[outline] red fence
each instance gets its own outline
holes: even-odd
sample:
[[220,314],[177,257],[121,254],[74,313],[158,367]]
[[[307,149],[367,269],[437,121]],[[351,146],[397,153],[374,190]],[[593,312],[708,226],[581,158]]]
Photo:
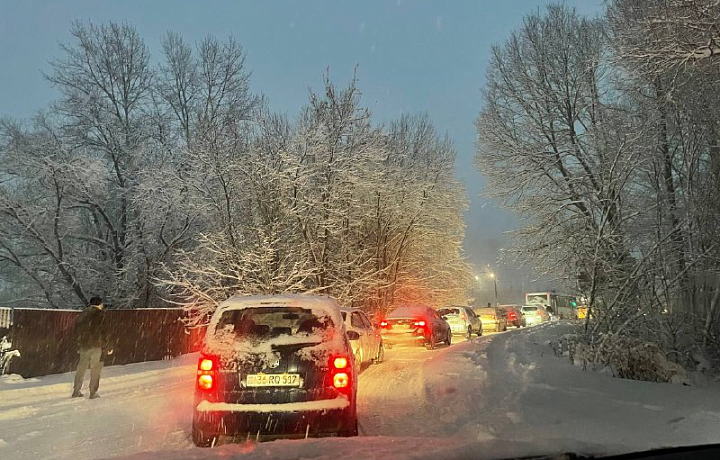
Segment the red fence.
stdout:
[[[111,334],[110,341],[115,352],[105,359],[105,365],[127,364],[131,363],[167,359],[198,350],[204,333],[203,329],[187,329],[184,324],[185,312],[180,309],[137,309],[135,310],[106,310],[105,317],[110,326]],[[50,374],[72,371],[77,364],[78,356],[74,327],[80,311],[39,309],[14,309],[13,322],[10,331],[13,347],[21,351],[21,357],[12,360],[11,372],[19,374],[26,378]]]

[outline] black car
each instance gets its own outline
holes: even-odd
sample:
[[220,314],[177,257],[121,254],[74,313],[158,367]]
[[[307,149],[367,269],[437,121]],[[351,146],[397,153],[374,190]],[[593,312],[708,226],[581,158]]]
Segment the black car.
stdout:
[[437,344],[443,342],[450,346],[452,338],[452,332],[450,326],[438,313],[435,309],[425,306],[402,306],[391,311],[380,324],[384,344],[389,347],[398,344],[415,344],[424,345],[429,349],[434,349]]
[[197,372],[192,430],[193,442],[199,446],[210,446],[220,437],[263,439],[332,435],[357,436],[356,390],[357,379],[352,352],[337,303],[332,298],[319,296],[285,295],[281,296],[234,296],[220,305],[211,320]]

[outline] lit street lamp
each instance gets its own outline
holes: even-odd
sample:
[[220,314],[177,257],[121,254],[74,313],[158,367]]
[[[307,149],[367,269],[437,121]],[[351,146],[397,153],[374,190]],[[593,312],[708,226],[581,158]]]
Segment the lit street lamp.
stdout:
[[[497,279],[495,273],[491,271],[486,271],[488,272],[482,272],[482,274],[487,274],[492,278],[494,287],[495,302],[495,306],[497,309],[498,301]],[[480,281],[480,277],[477,273],[474,277],[476,281]]]
[[495,301],[496,306],[497,308],[498,300],[497,281],[495,274],[491,272],[489,275],[493,280],[494,287]]

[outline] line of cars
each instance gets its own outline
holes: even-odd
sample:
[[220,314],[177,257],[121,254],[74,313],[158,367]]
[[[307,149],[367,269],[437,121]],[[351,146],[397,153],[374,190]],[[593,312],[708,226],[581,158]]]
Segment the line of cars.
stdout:
[[399,307],[374,324],[364,311],[352,308],[341,308],[334,299],[324,296],[294,295],[234,296],[220,304],[210,319],[197,368],[191,438],[196,446],[211,446],[221,437],[249,439],[271,439],[277,437],[302,437],[327,435],[354,436],[358,434],[357,415],[357,377],[362,365],[383,361],[385,347],[403,343],[423,345],[430,349],[441,343],[452,344],[452,331],[447,321],[434,309],[427,307]]
[[[278,437],[302,437],[327,435],[354,436],[358,434],[356,397],[358,374],[363,365],[382,362],[386,348],[402,344],[417,345],[432,349],[441,344],[451,345],[454,335],[481,336],[484,330],[505,330],[511,309],[473,309],[464,305],[439,309],[423,306],[398,307],[374,321],[361,309],[343,308],[331,297],[303,295],[269,295],[265,296],[235,296],[221,303],[210,319],[197,368],[192,429],[193,442],[199,446],[210,446],[220,437],[263,439]],[[532,322],[534,313],[523,311],[523,319]]]

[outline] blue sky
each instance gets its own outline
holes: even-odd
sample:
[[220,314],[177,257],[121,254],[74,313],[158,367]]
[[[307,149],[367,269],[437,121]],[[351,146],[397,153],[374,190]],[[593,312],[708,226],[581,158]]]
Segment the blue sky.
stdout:
[[[347,83],[356,67],[364,104],[372,109],[378,121],[391,120],[404,113],[427,112],[440,131],[448,133],[458,152],[457,175],[466,185],[471,204],[467,216],[466,252],[470,261],[479,266],[495,265],[499,249],[508,244],[503,232],[516,227],[514,216],[481,197],[483,180],[472,164],[476,133],[473,123],[481,107],[481,89],[491,46],[505,40],[513,29],[521,25],[524,15],[550,2],[540,0],[384,1],[177,1],[100,1],[96,0],[22,1],[0,1],[0,116],[26,118],[55,98],[54,90],[43,80],[41,72],[49,70],[48,62],[59,53],[59,43],[70,41],[69,26],[74,18],[96,22],[126,21],[137,28],[155,56],[159,56],[159,39],[169,30],[179,32],[189,41],[197,41],[209,33],[222,38],[232,35],[242,44],[247,54],[246,64],[252,72],[252,90],[267,95],[272,109],[294,116],[307,99],[308,89],[321,87],[323,74],[328,68],[332,79],[338,86]],[[596,15],[602,10],[602,0],[567,0],[583,14]],[[500,268],[499,279],[515,278],[515,270]]]

